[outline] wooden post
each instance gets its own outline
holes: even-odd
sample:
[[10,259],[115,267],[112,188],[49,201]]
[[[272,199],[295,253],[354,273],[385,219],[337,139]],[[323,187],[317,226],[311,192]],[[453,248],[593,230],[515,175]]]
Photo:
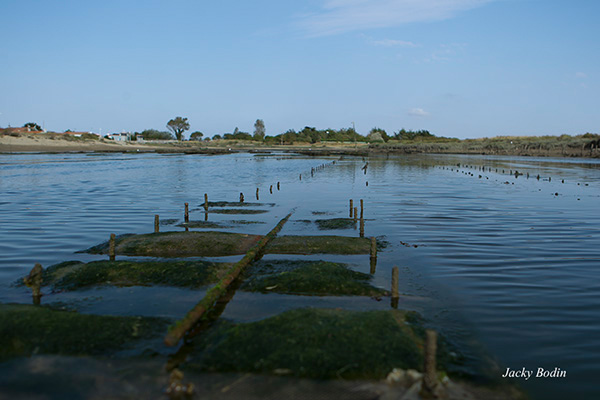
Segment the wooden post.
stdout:
[[299,180],[302,180],[302,176],[301,173],[299,176]]
[[364,203],[363,199],[360,199],[360,218],[363,219],[364,211]]
[[376,269],[377,259],[376,257],[370,257],[370,274],[373,275],[376,273]]
[[257,188],[256,191],[256,199],[259,200],[259,188]]
[[365,237],[364,236],[364,227],[365,225],[364,220],[361,216],[360,223],[359,233],[361,238]]
[[114,261],[115,259],[116,254],[115,247],[115,239],[116,237],[114,233],[111,233],[110,235],[109,246],[109,257],[110,261]]
[[399,270],[397,266],[394,266],[392,269],[391,295],[393,299],[394,298],[398,299],[399,297]]
[[279,192],[280,188],[280,182],[277,182],[277,189]]
[[24,278],[24,284],[32,289],[32,293],[33,301],[34,305],[39,305],[41,301],[41,287],[43,280],[43,268],[41,264],[36,263],[30,272],[28,276]]
[[189,204],[186,202],[184,205],[184,222],[189,222]]
[[208,196],[206,192],[204,195],[205,202],[204,203],[204,207],[207,212],[209,207],[208,200]]
[[273,192],[273,185],[270,185],[269,191],[270,189],[270,194],[274,193]]
[[155,233],[159,233],[159,215],[155,215],[154,227],[154,231]]
[[244,197],[243,193],[240,193],[239,202],[242,203],[244,202]]
[[353,200],[351,199],[350,198],[349,202],[350,218],[352,218],[353,210]]
[[354,213],[353,218],[356,223],[357,220],[357,213],[358,215],[357,207],[354,207],[353,211]]
[[424,356],[424,368],[423,383],[421,393],[424,397],[429,397],[438,398],[444,395],[440,392],[443,390],[438,381],[436,367],[437,337],[437,333],[433,330],[428,329],[426,332],[426,338]]

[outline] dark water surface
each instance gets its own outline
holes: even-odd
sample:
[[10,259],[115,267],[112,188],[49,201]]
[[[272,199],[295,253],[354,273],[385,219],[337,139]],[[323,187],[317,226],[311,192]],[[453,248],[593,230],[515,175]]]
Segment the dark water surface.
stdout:
[[[333,166],[318,171],[311,177],[311,168],[335,159],[280,155],[236,154],[219,156],[138,154],[134,155],[75,154],[41,155],[0,155],[0,302],[31,302],[27,288],[10,286],[39,262],[45,267],[67,260],[94,260],[102,257],[73,253],[107,240],[110,234],[152,232],[155,213],[166,219],[182,219],[184,202],[190,202],[191,220],[204,220],[200,205],[206,192],[211,200],[237,201],[242,191],[248,201],[255,201],[255,188],[260,187],[260,198],[265,214],[249,215],[209,214],[209,220],[232,224],[228,231],[265,234],[293,208],[295,214],[280,234],[329,234],[358,235],[358,231],[320,231],[300,220],[348,217],[348,199],[365,199],[366,236],[384,236],[390,245],[380,253],[374,284],[388,288],[392,265],[401,267],[401,307],[421,311],[430,323],[459,342],[475,336],[503,368],[536,370],[540,368],[567,370],[567,379],[531,379],[521,384],[537,399],[600,398],[600,386],[594,383],[600,364],[600,169],[599,161],[467,156],[434,156],[371,158],[366,175],[360,170],[364,163],[360,158],[345,157]],[[72,301],[81,312],[135,315],[182,316],[202,295],[196,291],[155,287],[149,288],[108,288],[44,296],[43,302]],[[336,307],[361,310],[389,308],[389,301],[332,297],[316,298],[239,292],[222,316],[240,321],[253,321],[301,306]],[[369,272],[368,256],[310,256],[303,259],[328,259],[346,262],[358,271]],[[236,225],[235,219],[264,223]],[[172,225],[162,225],[161,230],[182,230]],[[525,174],[515,178],[515,170]]]

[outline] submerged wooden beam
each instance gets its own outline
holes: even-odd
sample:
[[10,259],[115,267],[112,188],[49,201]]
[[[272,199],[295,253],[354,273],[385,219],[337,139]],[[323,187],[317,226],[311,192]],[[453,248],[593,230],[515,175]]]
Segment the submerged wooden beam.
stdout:
[[243,258],[231,267],[226,276],[207,292],[204,298],[191,310],[187,313],[185,317],[170,327],[168,332],[164,339],[165,344],[169,346],[174,346],[204,315],[209,310],[213,307],[216,302],[226,291],[229,286],[251,262],[260,257],[263,249],[268,244],[270,240],[274,238],[291,216],[291,213],[284,218],[266,235],[254,246],[249,250]]

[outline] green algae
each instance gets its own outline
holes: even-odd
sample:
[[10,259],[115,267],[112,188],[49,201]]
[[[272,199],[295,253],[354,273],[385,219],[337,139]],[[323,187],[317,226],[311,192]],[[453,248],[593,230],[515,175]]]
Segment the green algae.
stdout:
[[369,254],[370,250],[370,239],[366,238],[335,236],[278,236],[267,246],[265,252],[272,254]]
[[313,295],[321,296],[338,295],[380,296],[387,294],[385,290],[374,287],[368,283],[372,279],[370,275],[351,270],[344,264],[322,261],[297,261],[279,260],[277,261],[263,261],[256,263],[249,268],[247,275],[249,275],[242,285],[241,290],[260,292],[272,292],[284,294]]
[[178,225],[177,226],[177,227],[190,228],[194,229],[195,228],[211,229],[220,228],[228,228],[228,226],[221,223],[209,221],[204,221],[198,220],[200,221],[194,221],[184,222]]
[[161,226],[170,225],[175,225],[178,221],[179,223],[179,219],[163,219],[159,221],[159,223]]
[[232,220],[228,223],[240,225],[260,224],[264,224],[267,222],[262,221],[258,221],[240,220]]
[[68,311],[57,311],[46,307],[17,304],[0,304],[0,359],[5,359],[36,354],[91,355],[111,355],[120,350],[134,346],[138,342],[158,337],[166,328],[168,321],[162,318],[132,317],[89,315]]
[[208,213],[219,214],[238,214],[242,215],[251,214],[261,214],[269,212],[267,210],[249,209],[238,209],[220,208],[218,209],[209,209]]
[[[205,257],[235,255],[245,254],[247,250],[259,241],[263,236],[211,231],[203,232],[169,232],[122,236],[116,239],[116,253],[122,255],[139,256],[172,257],[205,256]],[[86,252],[94,254],[108,254],[108,243],[104,243],[90,248]]]
[[[236,233],[212,231],[170,232],[135,235],[120,235],[115,242],[116,255],[164,257],[189,257],[193,256],[206,257],[238,255],[243,255],[263,237],[259,235],[251,235]],[[278,236],[271,241],[265,249],[265,253],[278,254],[370,254],[370,240],[366,238],[335,236]],[[84,251],[93,254],[108,254],[108,241]]]
[[195,339],[195,348],[189,359],[188,368],[205,371],[272,373],[276,370],[287,371],[292,375],[311,378],[382,379],[394,368],[421,369],[423,362],[423,338],[415,332],[414,325],[405,322],[407,316],[412,313],[398,310],[357,312],[335,309],[297,309],[257,322],[236,324],[220,321],[210,330]]
[[[210,207],[237,207],[258,206],[256,207],[265,206],[274,206],[274,203],[269,203],[247,202],[233,202],[223,201],[213,202],[209,201],[208,204],[210,210]],[[205,203],[201,203],[200,207],[205,207]]]
[[141,286],[160,285],[193,288],[198,288],[218,281],[230,265],[201,261],[145,261],[141,262],[129,261],[94,261],[86,264],[76,261],[70,261],[51,266],[44,271],[44,286],[51,286],[53,291],[70,291],[99,285],[126,286]]
[[323,230],[334,230],[347,229],[351,229],[356,227],[357,221],[351,218],[334,218],[332,219],[321,219],[315,220],[316,226],[317,224],[318,229]]

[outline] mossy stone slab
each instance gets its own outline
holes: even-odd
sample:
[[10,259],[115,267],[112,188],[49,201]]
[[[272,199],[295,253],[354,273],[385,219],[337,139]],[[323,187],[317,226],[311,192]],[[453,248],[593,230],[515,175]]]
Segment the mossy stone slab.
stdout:
[[[220,201],[214,202],[208,201],[209,211],[211,207],[241,207],[254,206],[258,207],[263,206],[272,206],[276,205],[273,203],[269,203],[247,202],[236,202]],[[201,203],[200,207],[205,207],[205,203]]]
[[176,226],[178,227],[196,229],[200,228],[204,229],[226,228],[230,226],[217,222],[196,220],[197,221],[194,221],[184,222]]
[[313,378],[382,379],[394,368],[421,369],[423,364],[423,339],[414,328],[415,324],[406,322],[412,313],[398,310],[357,312],[335,309],[312,309],[308,308],[289,311],[258,322],[235,324],[222,321],[204,334],[195,339],[195,348],[189,359],[187,368],[204,371],[271,373],[275,371],[288,371],[290,375]]
[[[115,250],[117,254],[135,256],[174,257],[204,256],[208,257],[215,256],[243,255],[263,237],[259,235],[251,235],[235,233],[212,231],[204,232],[170,232],[135,235],[124,235],[116,239]],[[91,248],[86,251],[93,254],[108,254],[108,242]]]
[[369,282],[372,276],[351,270],[344,264],[322,261],[275,260],[277,261],[261,261],[252,265],[248,270],[241,290],[269,293],[293,294],[299,295],[334,296],[350,295],[365,296],[379,296],[387,294],[385,290],[371,286]]
[[321,219],[315,220],[315,223],[320,230],[335,230],[352,229],[356,227],[358,221],[351,218],[335,218],[331,219]]
[[217,263],[201,261],[144,261],[140,262],[132,261],[112,261],[104,260],[87,263],[71,261],[58,264],[51,266],[44,271],[43,278],[43,285],[52,287],[52,291],[75,290],[99,285],[128,286],[141,286],[160,285],[193,288],[198,288],[219,281],[230,267],[230,263]]
[[278,236],[267,245],[265,252],[271,254],[365,254],[370,254],[370,239],[357,237],[331,236]]
[[[116,238],[116,251],[117,255],[163,257],[189,257],[193,256],[206,257],[238,255],[244,254],[262,238],[262,236],[236,233],[212,231],[202,232],[171,232],[134,235],[123,235]],[[370,254],[370,240],[366,238],[335,236],[278,236],[271,241],[265,249],[265,253],[276,254]],[[108,254],[108,241],[84,251],[93,254]]]
[[269,212],[267,210],[251,209],[245,209],[223,208],[218,208],[210,209],[209,207],[208,213],[211,214],[211,213],[216,214],[248,215],[253,214],[261,214]]
[[0,360],[21,356],[29,356],[33,354],[94,355],[110,355],[120,350],[134,346],[135,342],[160,337],[167,327],[168,320],[160,318],[107,316],[80,314],[76,312],[54,310],[47,307],[18,304],[0,304]]

